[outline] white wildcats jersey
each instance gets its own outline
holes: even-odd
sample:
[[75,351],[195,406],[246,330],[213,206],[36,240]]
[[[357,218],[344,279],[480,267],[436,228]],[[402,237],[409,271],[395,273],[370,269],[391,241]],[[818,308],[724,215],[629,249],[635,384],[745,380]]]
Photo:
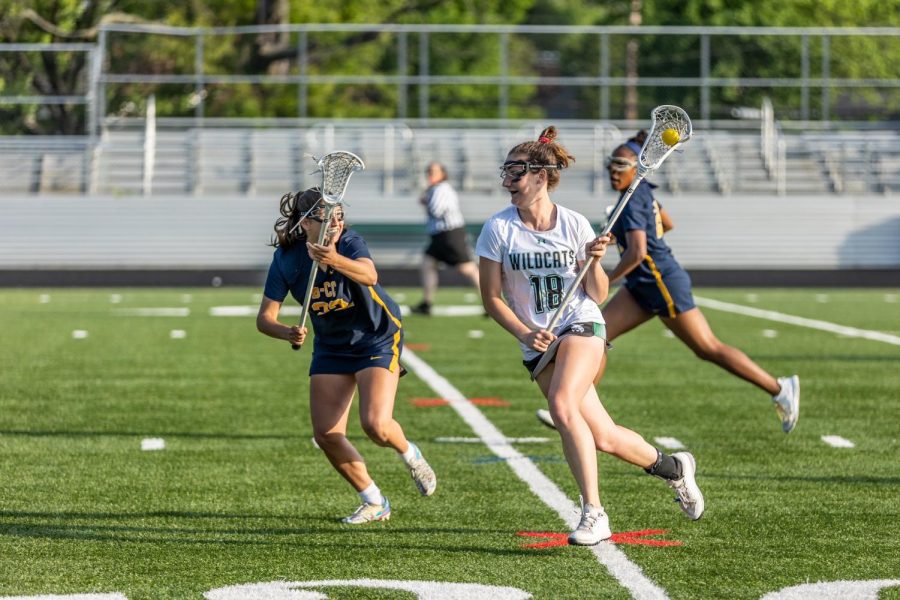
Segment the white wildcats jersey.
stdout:
[[[545,329],[556,312],[566,291],[573,285],[579,270],[578,261],[585,261],[585,246],[596,236],[588,220],[580,214],[557,204],[557,221],[553,230],[539,232],[527,228],[520,218],[516,206],[511,206],[495,214],[485,223],[476,245],[476,255],[501,263],[503,296],[510,308],[523,323],[534,330]],[[558,333],[564,327],[575,322],[590,322],[605,323],[600,309],[579,285],[569,304],[564,308],[554,332]],[[537,356],[537,352],[520,344],[526,360]]]

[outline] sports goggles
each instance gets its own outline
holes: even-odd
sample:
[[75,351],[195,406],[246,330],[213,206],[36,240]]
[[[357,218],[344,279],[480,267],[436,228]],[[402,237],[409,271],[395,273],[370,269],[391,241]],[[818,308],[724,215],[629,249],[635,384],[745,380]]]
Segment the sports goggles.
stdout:
[[508,161],[499,167],[501,181],[509,176],[514,179],[518,179],[525,175],[530,170],[537,170],[542,168],[553,169],[559,168],[558,165],[548,165],[536,164],[521,160],[519,161]]
[[[324,223],[324,214],[320,215],[319,214],[315,215],[310,214],[306,217],[309,219],[320,223]],[[334,212],[331,219],[340,222],[344,221],[344,216],[343,212]]]
[[624,157],[611,156],[606,159],[605,166],[608,169],[617,172],[622,172],[630,170],[637,166],[637,162]]

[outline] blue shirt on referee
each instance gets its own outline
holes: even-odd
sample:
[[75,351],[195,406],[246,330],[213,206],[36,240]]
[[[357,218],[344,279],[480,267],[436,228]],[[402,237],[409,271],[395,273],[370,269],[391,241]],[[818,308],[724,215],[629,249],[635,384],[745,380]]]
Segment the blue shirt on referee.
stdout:
[[[309,313],[314,333],[314,349],[321,348],[364,355],[371,349],[388,343],[402,327],[399,307],[386,293],[379,284],[364,286],[330,267],[326,271],[318,270],[312,292]],[[264,290],[265,297],[282,303],[289,292],[301,305],[305,299],[306,288],[313,262],[304,243],[300,243],[285,249],[280,246],[276,248],[269,270]],[[363,237],[349,229],[344,231],[336,245],[337,253],[351,259],[372,258]]]

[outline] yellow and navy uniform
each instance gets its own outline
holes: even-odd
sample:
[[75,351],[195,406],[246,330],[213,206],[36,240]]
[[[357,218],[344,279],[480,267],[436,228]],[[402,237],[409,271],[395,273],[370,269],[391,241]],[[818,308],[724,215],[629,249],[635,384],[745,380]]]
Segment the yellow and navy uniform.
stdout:
[[[399,307],[378,284],[367,286],[358,283],[329,267],[325,271],[318,269],[310,302],[310,320],[315,334],[310,375],[325,373],[354,373],[365,368],[380,366],[393,371],[398,368],[403,336]],[[282,303],[289,292],[301,304],[305,298],[307,285],[313,262],[304,243],[298,243],[288,248],[276,247],[263,292],[266,297]],[[353,230],[345,230],[337,242],[337,253],[351,259],[372,258],[363,238]]]
[[637,230],[645,231],[647,240],[647,255],[638,266],[625,276],[624,286],[632,295],[641,307],[654,314],[664,317],[672,317],[695,307],[692,295],[690,277],[675,259],[670,248],[663,239],[664,230],[660,213],[660,206],[653,196],[654,185],[645,180],[640,183],[612,229],[620,254],[627,249],[627,232]]

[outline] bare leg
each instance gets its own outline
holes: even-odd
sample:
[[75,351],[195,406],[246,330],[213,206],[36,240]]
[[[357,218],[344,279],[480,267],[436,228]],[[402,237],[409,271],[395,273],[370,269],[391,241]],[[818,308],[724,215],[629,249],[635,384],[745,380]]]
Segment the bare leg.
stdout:
[[603,341],[599,338],[567,336],[560,344],[555,361],[538,376],[538,383],[548,402],[551,413],[560,435],[567,462],[586,503],[600,506],[595,442],[590,428],[582,414],[581,407],[584,398],[593,387],[589,374],[597,371],[599,355],[603,352]]
[[480,289],[479,276],[479,269],[473,261],[468,261],[457,265],[457,270],[468,279],[476,289]]
[[[611,342],[618,337],[651,319],[655,316],[639,306],[629,291],[622,286],[609,302],[604,306],[602,310],[607,327],[607,341]],[[604,352],[598,372],[594,380],[596,386],[604,375],[608,356]]]
[[581,411],[584,418],[591,430],[597,449],[641,468],[648,468],[654,464],[657,459],[657,450],[651,445],[638,433],[625,427],[615,424],[601,403],[595,388],[592,387],[582,402]]
[[400,425],[393,417],[393,411],[399,376],[399,369],[392,373],[387,369],[379,367],[373,367],[357,372],[356,376],[360,392],[360,416],[362,428],[374,443],[382,447],[390,447],[399,452],[405,452],[409,446],[408,442]]
[[363,490],[372,483],[363,458],[346,437],[346,431],[349,411],[356,385],[354,375],[323,374],[310,377],[310,409],[315,440],[335,469],[359,492]]
[[773,396],[779,393],[780,386],[775,378],[756,364],[743,352],[718,340],[699,308],[693,308],[672,318],[660,317],[664,324],[700,358],[714,363],[731,373],[755,385]]
[[421,275],[423,290],[423,303],[432,304],[438,285],[439,276],[438,273],[438,263],[434,258],[428,255],[424,255],[421,267]]

